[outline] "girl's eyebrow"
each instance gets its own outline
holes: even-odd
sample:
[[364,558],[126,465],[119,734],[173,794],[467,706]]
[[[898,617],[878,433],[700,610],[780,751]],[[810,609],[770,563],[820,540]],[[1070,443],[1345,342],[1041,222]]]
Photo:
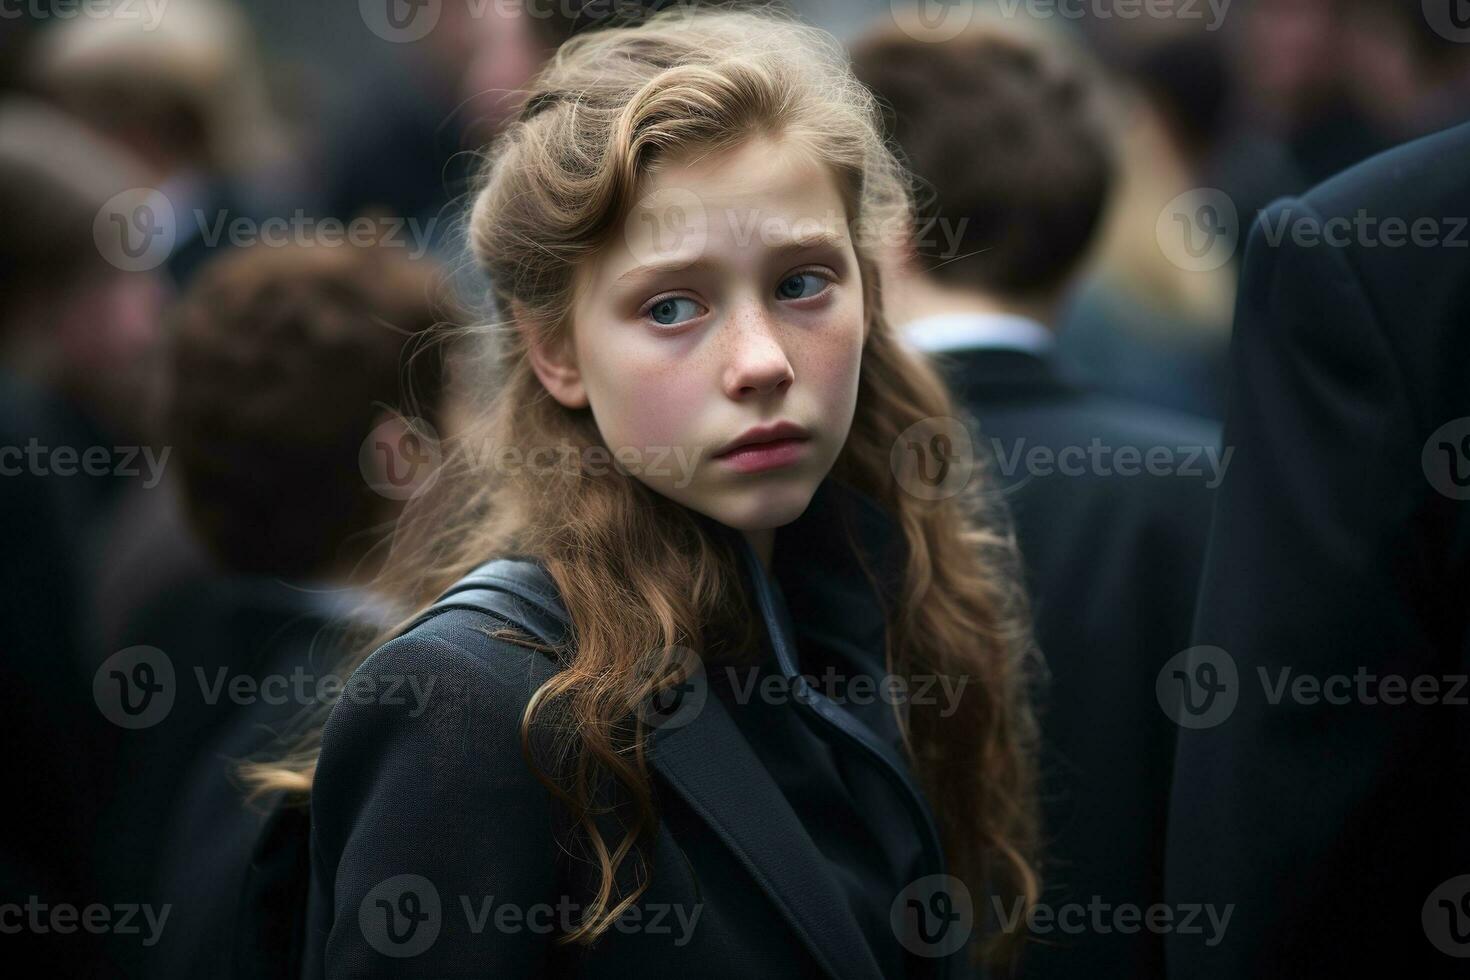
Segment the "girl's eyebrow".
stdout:
[[[846,236],[824,228],[818,231],[769,243],[769,251],[782,255],[811,250],[828,249],[841,249],[848,241]],[[632,279],[651,278],[663,274],[696,269],[709,264],[709,260],[702,255],[689,259],[675,257],[665,261],[637,265],[617,277],[614,283],[620,283]]]

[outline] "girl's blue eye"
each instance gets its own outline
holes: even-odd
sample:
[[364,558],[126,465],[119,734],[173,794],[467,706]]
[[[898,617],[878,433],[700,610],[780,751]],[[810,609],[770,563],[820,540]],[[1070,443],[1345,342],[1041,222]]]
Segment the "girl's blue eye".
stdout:
[[796,299],[803,298],[817,294],[822,290],[828,281],[821,276],[811,273],[798,273],[787,277],[778,287],[778,293],[782,299]]
[[703,308],[697,302],[685,297],[669,297],[656,303],[649,309],[648,314],[654,321],[662,325],[674,325],[685,321],[699,315]]

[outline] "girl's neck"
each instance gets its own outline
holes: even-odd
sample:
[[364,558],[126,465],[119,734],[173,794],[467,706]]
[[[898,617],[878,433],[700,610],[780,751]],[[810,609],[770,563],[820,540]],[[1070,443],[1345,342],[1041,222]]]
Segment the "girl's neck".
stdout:
[[765,569],[770,571],[775,529],[762,529],[743,532],[747,541],[751,544]]

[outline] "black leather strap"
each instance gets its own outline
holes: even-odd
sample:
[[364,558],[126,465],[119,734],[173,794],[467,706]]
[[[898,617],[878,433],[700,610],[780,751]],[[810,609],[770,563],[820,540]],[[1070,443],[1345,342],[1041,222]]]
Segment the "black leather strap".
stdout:
[[411,629],[426,620],[451,609],[473,609],[502,620],[508,625],[523,628],[542,642],[554,646],[562,646],[570,629],[570,618],[554,593],[545,570],[532,561],[499,557],[481,565],[455,583],[409,625]]

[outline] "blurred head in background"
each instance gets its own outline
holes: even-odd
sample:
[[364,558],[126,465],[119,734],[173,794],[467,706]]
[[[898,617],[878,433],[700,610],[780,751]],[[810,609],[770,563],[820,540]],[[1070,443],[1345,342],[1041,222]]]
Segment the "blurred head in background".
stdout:
[[61,113],[36,101],[13,98],[0,101],[0,358],[5,368],[57,393],[100,428],[136,437],[145,427],[155,373],[160,314],[168,292],[163,280],[152,271],[131,271],[96,233],[100,212],[113,196],[142,182],[145,169],[138,160]]
[[[1461,0],[1254,0],[1244,11],[1243,28],[1234,47],[1235,72],[1244,98],[1242,109],[1250,124],[1283,140],[1302,174],[1298,184],[1311,184],[1390,146],[1447,127],[1470,116],[1470,45],[1453,39],[1452,7]],[[1299,192],[1303,185],[1282,189]]]
[[1100,237],[1098,273],[1111,285],[1148,310],[1171,319],[1179,327],[1189,324],[1219,336],[1229,325],[1234,287],[1233,266],[1204,270],[1181,268],[1161,246],[1157,229],[1158,218],[1178,196],[1212,185],[1208,170],[1216,153],[1230,107],[1230,82],[1225,52],[1218,36],[1176,25],[1138,34],[1116,48],[1115,103],[1118,109],[1114,128],[1120,164],[1117,198]]
[[[1363,112],[1389,143],[1396,143],[1443,128],[1470,117],[1470,44],[1447,37],[1432,23],[1429,11],[1419,3],[1386,3],[1381,0],[1345,0],[1341,69],[1345,83]],[[1431,0],[1441,6],[1447,19],[1450,7],[1461,0]]]
[[[463,81],[465,117],[477,142],[484,143],[493,138],[518,111],[530,81],[566,39],[587,30],[638,24],[663,8],[694,6],[699,0],[494,0],[480,5],[467,4],[453,14],[450,30],[460,30],[472,43]],[[738,7],[744,4],[723,0],[721,7]],[[442,21],[436,32],[446,27]]]
[[[353,579],[370,571],[361,561],[390,526],[400,502],[380,492],[385,476],[377,467],[409,467],[423,460],[398,456],[403,441],[416,439],[398,413],[424,420],[430,433],[440,418],[444,374],[438,350],[418,347],[441,314],[442,270],[395,247],[339,245],[254,247],[229,254],[206,268],[174,310],[166,433],[182,477],[186,510],[201,539],[226,568],[241,572],[301,579]],[[433,453],[432,435],[417,449]]]
[[1113,154],[1093,78],[1059,40],[997,20],[977,18],[962,35],[939,43],[918,40],[900,27],[881,28],[853,44],[854,72],[883,102],[892,134],[917,179],[918,223],[912,243],[891,255],[884,282],[884,306],[897,324],[928,315],[986,306],[1051,322],[1062,296],[1079,271],[1100,226],[1115,175]]
[[182,174],[201,172],[242,180],[270,161],[281,148],[268,111],[263,75],[255,55],[254,37],[245,18],[226,0],[176,0],[161,7],[156,22],[120,6],[111,16],[87,16],[58,20],[47,28],[36,47],[34,70],[37,84],[44,94],[102,134],[124,146],[144,163],[154,184]]

